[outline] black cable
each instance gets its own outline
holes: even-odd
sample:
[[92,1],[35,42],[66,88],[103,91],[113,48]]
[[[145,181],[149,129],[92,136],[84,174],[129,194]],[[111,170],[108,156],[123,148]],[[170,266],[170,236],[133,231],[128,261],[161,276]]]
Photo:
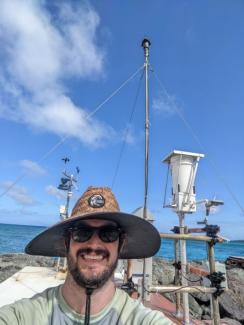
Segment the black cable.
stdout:
[[93,291],[93,289],[91,288],[86,288],[86,301],[85,316],[84,325],[89,325],[90,323],[90,309],[91,299],[91,295]]
[[186,279],[187,281],[195,283],[193,282],[200,282],[201,284],[202,280],[202,276],[201,278],[200,276],[198,280],[192,280],[188,278],[184,275],[181,273],[183,272],[180,273],[182,277]]

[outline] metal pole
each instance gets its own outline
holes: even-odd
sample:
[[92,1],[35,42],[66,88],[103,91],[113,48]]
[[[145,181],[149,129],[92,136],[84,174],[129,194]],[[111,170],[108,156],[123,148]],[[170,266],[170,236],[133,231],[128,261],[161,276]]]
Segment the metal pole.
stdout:
[[146,219],[147,207],[148,187],[148,171],[149,143],[149,101],[148,78],[149,58],[149,53],[150,41],[146,39],[144,39],[142,43],[144,50],[145,61],[144,65],[145,69],[145,185],[144,206],[144,219]]
[[69,216],[69,210],[68,212],[69,208],[70,198],[72,197],[72,193],[70,189],[67,194],[66,209],[66,220]]
[[[212,295],[212,311],[213,323],[214,325],[218,325],[220,324],[219,305],[218,301],[218,297],[214,295]],[[213,243],[208,243],[208,252],[209,264],[210,274],[214,273],[216,271],[215,268],[215,262],[214,251],[214,247]]]
[[[175,285],[179,285],[180,283],[179,274],[179,270],[177,266],[177,265],[179,261],[179,241],[177,238],[175,241],[174,239],[174,243],[175,259]],[[180,317],[181,316],[180,307],[180,294],[178,291],[176,294],[176,317]]]
[[128,261],[127,259],[127,277],[126,282],[128,282],[129,278],[131,278],[133,274],[133,260],[129,259]]
[[163,292],[170,293],[170,292],[174,293],[176,289],[177,290],[181,292],[193,293],[197,293],[201,292],[205,294],[212,294],[216,292],[217,290],[217,289],[212,287],[196,286],[191,286],[187,287],[181,286],[152,286],[147,289],[151,292],[160,292],[165,293]]
[[[149,153],[148,155],[149,147],[149,102],[148,79],[149,57],[149,48],[151,44],[149,40],[145,38],[142,42],[142,46],[144,49],[144,53],[145,61],[144,65],[145,73],[145,183],[144,202],[143,217],[146,221],[147,217],[147,208],[148,188],[148,159]],[[143,268],[142,289],[142,301],[144,301],[145,295],[145,286],[146,264],[146,259],[143,259]]]
[[[181,258],[181,275],[182,273],[181,282],[182,286],[188,286],[188,282],[185,277],[186,277],[186,266],[187,262],[186,253],[186,244],[185,240],[180,240]],[[183,294],[182,292],[183,303],[184,323],[185,325],[189,325],[190,324],[189,309],[189,300],[188,293],[184,292]],[[179,214],[180,234],[184,234],[184,225],[185,227],[184,220],[184,213],[179,213]]]
[[[69,217],[69,206],[70,200],[72,196],[72,192],[73,180],[71,175],[71,177],[69,189],[67,193],[66,205],[65,212],[65,219],[68,219]],[[65,257],[60,261],[61,263],[59,263],[59,269],[62,268],[63,271],[65,272],[67,269],[67,258]],[[61,266],[60,265],[61,264]]]
[[[187,234],[174,234],[164,233],[160,233],[160,237],[162,238],[169,239],[175,239],[186,240],[203,241],[208,242],[212,242],[213,238],[208,236],[197,235]],[[225,238],[220,237],[216,237],[215,241],[221,243],[227,240],[223,239]]]

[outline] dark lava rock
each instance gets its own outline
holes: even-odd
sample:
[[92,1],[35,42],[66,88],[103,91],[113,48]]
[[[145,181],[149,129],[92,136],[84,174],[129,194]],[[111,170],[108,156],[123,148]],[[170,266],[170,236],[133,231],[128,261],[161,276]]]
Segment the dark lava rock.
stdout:
[[202,320],[211,320],[212,319],[210,315],[204,314],[202,316]]
[[[234,268],[227,266],[227,277],[229,290],[221,294],[219,298],[220,314],[221,317],[229,321],[230,325],[244,324],[244,269],[236,267]],[[175,272],[173,263],[159,258],[153,258],[153,284],[172,285],[174,282],[174,276]],[[191,313],[195,318],[210,319],[211,314],[210,309],[210,295],[199,292],[189,295],[189,300]],[[188,285],[201,285],[201,278],[197,275],[191,273],[187,273]],[[175,303],[175,294],[170,294],[166,293],[163,295]],[[206,263],[193,262],[192,265],[199,267],[202,263],[203,268]],[[204,278],[204,283],[207,281]]]
[[[200,292],[193,293],[192,295],[200,305],[203,304],[204,304],[208,305],[210,302],[210,295],[207,294],[199,291]],[[201,286],[203,285],[202,281],[202,277],[199,276],[199,275],[191,273],[190,273],[187,275],[188,283],[190,286]]]
[[153,283],[157,284],[170,285],[174,283],[175,267],[174,269],[173,262],[171,262],[167,261],[160,258],[154,258],[153,261]]
[[202,319],[207,320],[211,319],[211,311],[210,306],[201,305],[202,311]]
[[243,325],[241,323],[233,319],[229,318],[224,318],[220,320],[224,322],[225,322],[229,325]]
[[225,292],[219,297],[219,301],[220,313],[221,317],[228,317],[239,321],[244,323],[244,310],[243,305],[240,305],[236,296],[233,292],[229,290],[230,291]]
[[26,266],[34,266],[53,267],[55,264],[55,259],[50,257],[37,256],[33,256],[25,254],[21,254],[21,253],[16,254],[12,253],[14,254],[4,254],[0,255],[0,282],[4,281],[5,280]]
[[232,268],[227,271],[228,286],[230,291],[231,290],[234,293],[237,301],[240,305],[244,306],[244,269],[238,268]]
[[190,293],[189,295],[189,305],[191,314],[193,317],[193,318],[197,319],[201,319],[202,314],[202,310],[200,306],[196,301]]
[[206,294],[199,292],[195,293],[192,294],[199,304],[200,302],[201,306],[202,304],[209,305],[210,301],[210,295],[208,294]]

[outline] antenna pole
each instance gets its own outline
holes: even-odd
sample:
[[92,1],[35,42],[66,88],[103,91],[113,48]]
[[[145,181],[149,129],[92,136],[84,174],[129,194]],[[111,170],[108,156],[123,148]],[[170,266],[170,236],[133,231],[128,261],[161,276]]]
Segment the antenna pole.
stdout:
[[149,48],[151,44],[149,40],[145,38],[142,42],[142,46],[144,49],[144,53],[145,61],[144,65],[145,73],[145,184],[144,203],[143,218],[147,220],[147,208],[148,188],[148,167],[149,147],[149,94],[148,79],[149,59]]
[[[63,191],[67,191],[66,201],[66,205],[60,207],[60,216],[62,220],[70,218],[69,217],[69,208],[70,200],[72,196],[72,189],[74,185],[77,181],[74,176],[73,174],[68,174],[66,170],[66,165],[70,160],[70,159],[66,157],[61,159],[65,162],[65,169],[63,173],[63,177],[61,177],[61,181],[58,187],[58,189]],[[62,259],[63,258],[59,257],[58,262],[57,269],[62,272],[66,272],[67,268],[67,260],[66,258]],[[77,174],[79,174],[79,169],[80,168],[76,167]]]
[[[181,271],[182,277],[181,282],[182,286],[188,286],[188,282],[186,279],[186,267],[187,263],[186,250],[186,243],[184,239],[180,240],[181,258]],[[185,293],[182,293],[183,302],[184,322],[185,325],[189,325],[190,324],[189,307],[189,300],[188,293],[184,292]],[[179,218],[180,230],[180,234],[185,234],[185,216],[183,212],[179,212]]]
[[[149,141],[149,96],[148,81],[149,59],[149,48],[151,44],[151,43],[148,39],[144,39],[142,42],[142,46],[144,50],[144,56],[145,60],[144,64],[145,74],[145,177],[144,200],[143,217],[146,221],[147,219],[147,210],[148,188],[148,173]],[[146,300],[145,299],[145,286],[146,264],[146,259],[143,259],[143,268],[142,289],[142,301]]]
[[70,200],[72,196],[73,192],[72,193],[73,181],[73,175],[71,175],[70,178],[70,182],[69,187],[67,192],[66,205],[66,219],[69,218],[69,206]]

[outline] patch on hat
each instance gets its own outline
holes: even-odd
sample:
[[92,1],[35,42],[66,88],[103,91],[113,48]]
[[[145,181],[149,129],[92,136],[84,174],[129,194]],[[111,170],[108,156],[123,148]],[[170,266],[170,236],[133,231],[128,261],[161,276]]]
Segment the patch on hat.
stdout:
[[104,206],[105,204],[105,199],[102,195],[98,194],[95,194],[90,197],[89,196],[88,202],[89,206],[93,207],[94,208],[100,208]]

